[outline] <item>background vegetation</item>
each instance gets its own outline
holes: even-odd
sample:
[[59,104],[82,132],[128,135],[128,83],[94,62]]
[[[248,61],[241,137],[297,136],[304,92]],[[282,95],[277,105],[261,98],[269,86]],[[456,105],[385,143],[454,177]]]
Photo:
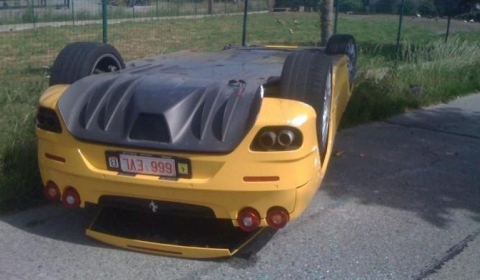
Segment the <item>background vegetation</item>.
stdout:
[[[374,120],[379,120],[429,104],[446,101],[462,95],[480,90],[480,50],[479,45],[480,25],[453,21],[451,27],[451,35],[445,43],[446,19],[405,18],[400,56],[396,57],[395,42],[399,16],[385,15],[347,15],[341,14],[338,25],[338,33],[350,33],[356,37],[359,50],[358,74],[354,94],[343,119],[343,127]],[[34,133],[37,98],[48,84],[48,69],[56,55],[67,42],[83,40],[101,41],[102,36],[100,23],[84,26],[59,26],[0,33],[0,213],[20,209],[43,202],[36,158],[36,142]],[[164,54],[182,49],[198,51],[215,51],[230,43],[240,44],[242,16],[213,16],[204,18],[159,20],[139,22],[124,22],[109,26],[109,42],[117,47],[127,61],[146,56]],[[319,18],[317,13],[271,13],[249,15],[247,43],[252,44],[287,44],[316,45],[318,38]]]
[[[457,0],[453,1],[447,0],[405,0],[404,5],[404,15],[416,15],[417,13],[424,16],[446,16],[451,15],[452,17],[464,19],[475,19],[480,20],[480,13],[476,7],[479,2],[478,0]],[[399,14],[402,0],[335,0],[335,7],[338,3],[339,10],[342,12],[359,12],[372,13],[395,14]],[[289,7],[294,9],[299,6],[303,6],[309,8],[317,9],[319,0],[275,0],[275,7]]]

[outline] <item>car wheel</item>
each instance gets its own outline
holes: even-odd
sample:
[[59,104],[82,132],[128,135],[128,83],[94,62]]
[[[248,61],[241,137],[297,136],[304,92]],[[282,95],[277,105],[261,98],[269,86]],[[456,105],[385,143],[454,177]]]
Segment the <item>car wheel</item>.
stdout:
[[332,97],[332,63],[331,58],[324,54],[311,50],[305,50],[292,53],[288,55],[283,66],[280,82],[280,97],[300,101],[310,105],[315,109],[317,116],[316,124],[317,128],[317,135],[319,143],[319,150],[322,161],[324,160],[327,150],[330,125],[330,120]]
[[119,52],[111,45],[95,42],[76,42],[68,45],[61,51],[55,60],[50,75],[50,86],[61,84],[71,84],[82,78],[90,75],[117,71],[125,68],[125,64]]
[[357,52],[356,43],[354,38],[352,35],[344,34],[337,34],[339,35],[334,35],[328,40],[325,52],[329,55],[336,55],[343,54],[348,57],[348,70],[350,86],[352,86],[354,81],[356,72]]

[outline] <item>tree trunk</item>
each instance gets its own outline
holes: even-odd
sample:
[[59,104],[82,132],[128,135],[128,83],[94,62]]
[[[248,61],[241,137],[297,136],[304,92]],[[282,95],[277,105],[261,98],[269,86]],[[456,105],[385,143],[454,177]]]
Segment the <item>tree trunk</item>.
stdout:
[[329,38],[333,35],[333,23],[334,7],[333,9],[334,0],[321,0],[320,7],[320,14],[321,28],[320,39],[321,37],[320,44],[322,46],[326,46],[327,43]]
[[213,0],[208,0],[208,13],[209,15],[213,14]]

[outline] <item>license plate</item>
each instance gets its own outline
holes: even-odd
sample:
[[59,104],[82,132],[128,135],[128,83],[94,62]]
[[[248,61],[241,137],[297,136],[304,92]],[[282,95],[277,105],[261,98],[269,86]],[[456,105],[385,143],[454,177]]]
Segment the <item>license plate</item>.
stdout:
[[106,156],[107,168],[110,170],[117,171],[121,173],[153,175],[162,177],[173,178],[191,178],[191,171],[190,162],[188,159],[165,156],[149,155],[123,152],[107,151]]

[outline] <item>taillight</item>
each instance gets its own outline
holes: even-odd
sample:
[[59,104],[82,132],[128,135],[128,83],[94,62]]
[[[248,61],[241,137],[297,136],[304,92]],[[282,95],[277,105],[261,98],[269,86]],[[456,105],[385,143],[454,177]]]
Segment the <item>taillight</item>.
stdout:
[[55,111],[49,108],[41,107],[39,107],[37,113],[37,127],[41,129],[57,133],[61,133],[62,131],[61,125],[57,115]]
[[237,222],[240,228],[245,231],[248,232],[252,231],[258,228],[260,224],[260,217],[259,212],[254,209],[250,207],[249,207],[242,209],[238,214],[237,218]]
[[71,209],[76,208],[80,206],[81,202],[80,196],[76,189],[75,189],[72,187],[67,187],[64,191],[62,197],[62,203],[64,207]]
[[44,188],[44,194],[47,199],[52,202],[57,201],[60,199],[60,192],[58,186],[52,181],[48,181]]
[[278,229],[280,229],[284,227],[289,221],[289,215],[288,211],[281,207],[275,206],[277,207],[273,207],[268,210],[266,220],[268,225],[273,228]]
[[300,130],[294,127],[280,126],[276,127],[267,127],[263,128],[258,132],[253,141],[250,148],[254,151],[275,151],[294,150],[300,148],[302,144],[303,140]]
[[294,142],[295,138],[295,133],[291,130],[286,129],[281,131],[280,131],[278,135],[278,144],[283,147],[287,147],[291,145]]
[[277,136],[276,135],[274,132],[270,131],[265,131],[261,133],[258,138],[258,145],[264,149],[269,149],[273,147],[275,145]]

